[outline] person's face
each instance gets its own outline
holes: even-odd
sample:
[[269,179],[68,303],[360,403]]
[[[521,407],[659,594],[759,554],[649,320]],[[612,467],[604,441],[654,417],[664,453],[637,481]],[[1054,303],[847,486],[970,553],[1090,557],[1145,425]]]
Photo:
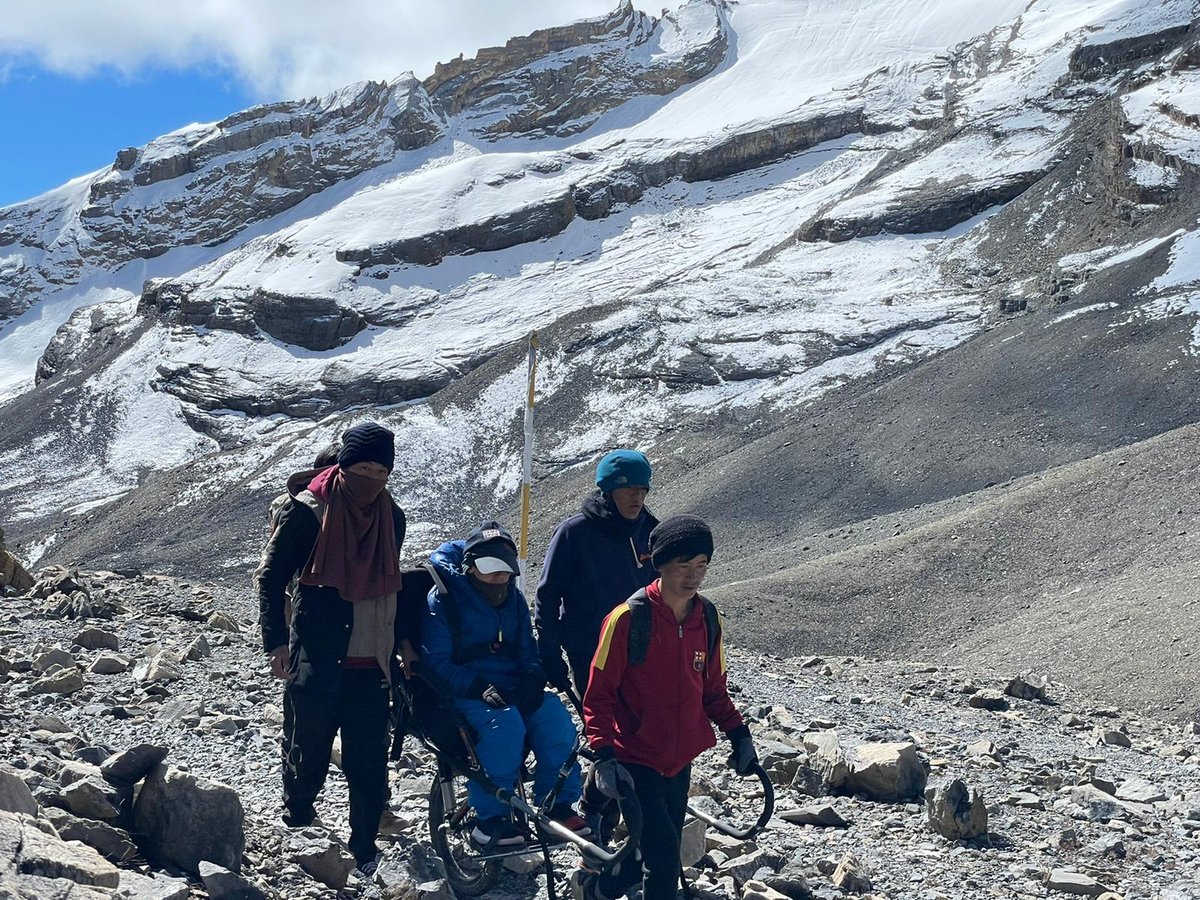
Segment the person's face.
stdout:
[[511,573],[504,571],[495,572],[486,574],[482,573],[476,568],[472,566],[470,571],[477,580],[483,583],[494,585],[502,585],[507,584],[511,577]]
[[386,466],[376,462],[365,461],[361,461],[351,465],[346,471],[356,474],[379,480],[386,481],[390,473]]
[[687,559],[674,559],[658,567],[664,593],[676,596],[684,595],[691,596],[698,591],[706,575],[709,559],[704,554]]
[[648,491],[646,487],[618,487],[611,492],[614,504],[622,517],[628,520],[634,520],[638,518],[642,511]]

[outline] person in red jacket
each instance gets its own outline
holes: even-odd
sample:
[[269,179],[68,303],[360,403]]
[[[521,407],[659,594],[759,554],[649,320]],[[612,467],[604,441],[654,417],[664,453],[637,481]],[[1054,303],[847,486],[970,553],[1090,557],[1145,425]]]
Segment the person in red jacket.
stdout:
[[[711,723],[715,723],[734,745],[728,763],[740,774],[747,774],[758,761],[749,730],[728,695],[725,659],[719,635],[710,640],[708,623],[717,619],[704,613],[709,602],[698,593],[713,553],[713,535],[704,520],[691,516],[674,516],[652,530],[649,543],[653,563],[661,577],[605,617],[583,704],[586,735],[598,758],[592,774],[599,792],[613,798],[631,787],[642,807],[641,872],[631,866],[599,876],[581,869],[572,874],[572,891],[577,900],[604,900],[625,895],[641,877],[643,900],[673,900],[680,875],[680,843],[693,759],[717,743]],[[642,601],[648,606],[650,632],[631,642],[635,606]],[[630,650],[640,643],[642,659],[631,659]]]

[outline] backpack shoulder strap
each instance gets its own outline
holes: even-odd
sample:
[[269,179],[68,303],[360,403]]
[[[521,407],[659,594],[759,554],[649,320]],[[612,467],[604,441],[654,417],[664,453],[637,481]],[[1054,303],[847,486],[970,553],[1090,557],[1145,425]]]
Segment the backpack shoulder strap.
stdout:
[[436,567],[427,561],[422,567],[430,574],[451,634],[453,651],[453,658],[456,664],[461,664],[462,650],[462,638],[461,615],[457,603],[452,596]]
[[628,635],[628,666],[639,666],[644,663],[650,643],[652,620],[652,612],[646,590],[641,589],[627,600],[626,604],[630,611],[630,627]]
[[702,595],[697,595],[701,602],[707,635],[707,647],[708,651],[707,660],[711,662],[719,652],[722,630],[720,613],[715,604]]

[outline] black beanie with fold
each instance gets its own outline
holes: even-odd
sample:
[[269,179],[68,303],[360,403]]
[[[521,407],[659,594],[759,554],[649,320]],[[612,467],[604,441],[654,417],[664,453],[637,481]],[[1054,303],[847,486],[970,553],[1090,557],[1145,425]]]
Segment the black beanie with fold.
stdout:
[[679,515],[668,518],[653,529],[649,537],[649,547],[653,564],[656,568],[675,559],[690,559],[699,555],[705,555],[711,560],[714,548],[712,533],[706,522],[698,517],[685,515]]
[[372,462],[384,465],[390,471],[394,470],[395,450],[394,436],[391,431],[375,422],[367,422],[353,427],[345,431],[342,438],[342,447],[337,457],[337,464],[344,470],[359,462]]

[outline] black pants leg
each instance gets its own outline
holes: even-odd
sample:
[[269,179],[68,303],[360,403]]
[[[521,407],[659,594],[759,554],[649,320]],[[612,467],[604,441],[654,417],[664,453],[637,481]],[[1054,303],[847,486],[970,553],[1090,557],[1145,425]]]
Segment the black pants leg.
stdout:
[[389,689],[382,673],[378,669],[368,670],[348,670],[342,673],[339,723],[342,739],[342,762],[349,789],[351,831],[349,848],[359,862],[374,858],[376,851],[375,844],[380,818],[386,807],[388,790],[387,773],[389,708]]
[[579,697],[582,699],[586,691],[590,674],[591,654],[567,651],[567,656],[571,671],[572,680]]
[[333,740],[337,730],[339,699],[337,695],[320,693],[288,684],[284,689],[283,758],[283,802],[288,815],[303,819],[311,815],[314,802],[324,785],[328,772]]
[[635,765],[625,765],[634,780],[636,794],[642,809],[643,823],[640,843],[641,869],[627,864],[618,871],[601,877],[597,886],[605,897],[614,898],[627,894],[640,878],[642,882],[643,900],[671,900],[675,897],[681,869],[679,859],[681,836],[690,779],[690,765],[673,777],[667,778],[649,768]]

